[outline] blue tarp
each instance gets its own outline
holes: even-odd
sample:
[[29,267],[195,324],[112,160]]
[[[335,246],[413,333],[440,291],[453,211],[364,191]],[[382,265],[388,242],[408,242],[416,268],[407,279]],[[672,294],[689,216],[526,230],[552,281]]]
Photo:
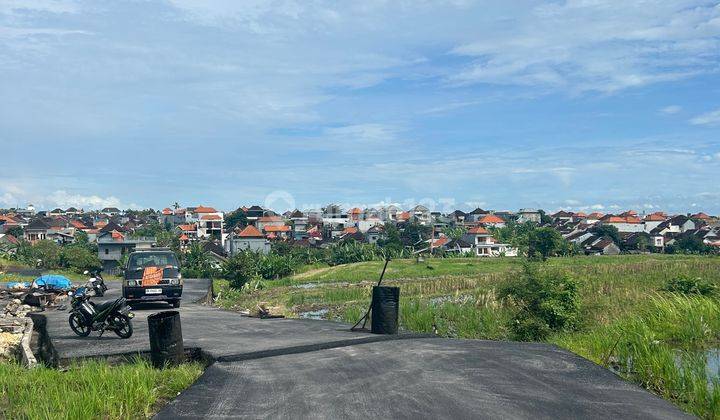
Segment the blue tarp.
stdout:
[[51,290],[53,289],[66,290],[71,288],[71,284],[70,280],[63,276],[59,275],[44,275],[37,278],[33,283],[35,287],[44,287]]

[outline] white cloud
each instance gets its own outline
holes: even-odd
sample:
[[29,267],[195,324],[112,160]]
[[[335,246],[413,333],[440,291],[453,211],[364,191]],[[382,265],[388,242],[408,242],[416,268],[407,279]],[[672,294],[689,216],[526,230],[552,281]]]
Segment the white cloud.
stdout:
[[481,83],[535,86],[579,92],[588,91],[613,92],[627,88],[686,78],[698,74],[716,71],[720,47],[720,7],[689,0],[664,1],[652,5],[622,1],[591,1],[571,0],[527,8],[528,13],[516,13],[504,25],[497,21],[480,37],[473,41],[465,42],[453,49],[455,55],[471,58],[472,62],[462,72],[450,76],[449,80],[456,83]]
[[91,195],[71,194],[64,190],[57,190],[46,197],[44,201],[48,204],[65,208],[70,206],[88,209],[101,209],[105,207],[112,207],[125,208],[126,206],[117,198],[113,196],[101,197],[97,195]]
[[114,196],[87,195],[76,193],[71,193],[62,189],[56,190],[49,193],[44,193],[42,186],[34,185],[29,189],[23,189],[12,183],[12,181],[0,186],[0,207],[23,207],[29,204],[34,204],[37,208],[44,209],[59,207],[63,208],[72,207],[83,208],[87,210],[92,209],[101,209],[105,207],[115,207],[123,209],[131,208],[135,209],[142,208],[134,203],[126,203]]
[[690,123],[694,125],[700,125],[713,126],[720,125],[720,108],[713,111],[707,112],[697,116],[691,119]]
[[670,115],[679,113],[682,109],[682,107],[677,105],[670,105],[660,109],[660,113],[667,115]]

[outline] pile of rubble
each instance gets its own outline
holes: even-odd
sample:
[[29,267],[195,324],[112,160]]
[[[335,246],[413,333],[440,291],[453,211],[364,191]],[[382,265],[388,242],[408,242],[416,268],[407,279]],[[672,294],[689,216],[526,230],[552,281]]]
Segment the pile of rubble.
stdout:
[[64,309],[68,298],[67,292],[59,290],[47,290],[42,287],[31,287],[25,284],[20,283],[6,289],[0,289],[0,361],[7,360],[18,360],[28,366],[33,366],[36,362],[29,347],[29,343],[33,322],[27,315],[32,312],[43,311],[49,308]]
[[[0,361],[13,360],[18,360],[21,353],[21,343],[25,329],[26,322],[24,318],[17,318],[13,319],[0,319]],[[23,305],[17,305],[17,309],[13,303],[13,309],[15,313],[23,313],[17,310]]]
[[[68,298],[67,292],[58,290],[45,291],[43,288],[14,287],[9,289],[0,289],[0,308],[4,306],[4,310],[0,309],[0,315],[0,319],[10,317],[24,317],[29,312],[45,310],[47,308],[65,309]],[[9,300],[5,305],[4,303]]]
[[33,311],[33,307],[27,304],[23,304],[21,300],[16,298],[7,303],[0,313],[0,319],[11,318],[21,318],[25,317],[28,313]]

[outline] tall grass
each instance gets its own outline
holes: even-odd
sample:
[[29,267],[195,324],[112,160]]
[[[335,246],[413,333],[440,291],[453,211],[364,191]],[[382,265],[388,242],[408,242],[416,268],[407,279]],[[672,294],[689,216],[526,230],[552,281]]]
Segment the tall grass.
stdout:
[[174,397],[198,378],[202,371],[202,365],[193,363],[161,370],[155,369],[148,363],[144,361],[116,366],[111,366],[104,362],[88,361],[71,366],[66,372],[43,367],[28,370],[16,364],[0,364],[0,418],[17,419],[127,419],[148,418],[156,411],[160,403]]
[[704,349],[718,345],[720,334],[720,302],[712,298],[671,294],[649,296],[647,303],[641,304],[634,316],[578,334],[563,334],[552,339],[557,344],[607,367],[615,369],[622,375],[661,396],[671,400],[695,414],[705,418],[720,418],[720,384],[717,377],[708,377]]

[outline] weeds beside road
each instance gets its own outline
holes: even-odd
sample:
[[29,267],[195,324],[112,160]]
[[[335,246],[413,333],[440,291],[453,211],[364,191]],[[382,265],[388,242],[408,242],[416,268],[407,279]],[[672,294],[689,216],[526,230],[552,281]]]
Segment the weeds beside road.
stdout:
[[17,364],[0,363],[0,418],[17,419],[89,419],[93,418],[114,419],[128,419],[147,418],[153,415],[164,402],[175,397],[178,393],[193,383],[201,375],[203,368],[201,364],[193,363],[160,370],[143,361],[112,366],[104,362],[86,361],[74,365],[65,371],[42,367],[28,370]]

